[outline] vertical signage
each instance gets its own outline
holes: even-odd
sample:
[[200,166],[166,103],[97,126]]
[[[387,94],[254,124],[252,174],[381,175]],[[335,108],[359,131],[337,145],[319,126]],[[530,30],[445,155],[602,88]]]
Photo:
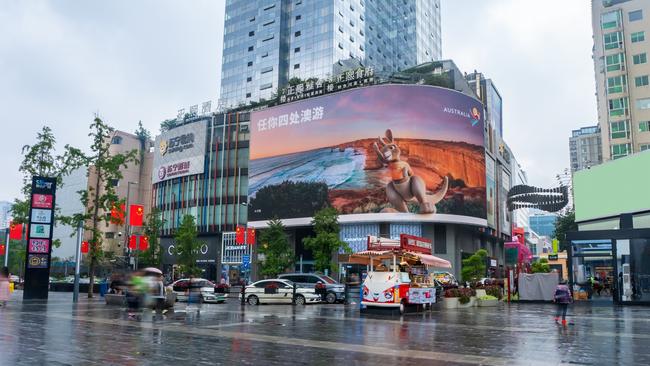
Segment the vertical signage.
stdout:
[[32,180],[31,201],[29,217],[30,221],[26,230],[27,238],[25,270],[25,277],[23,299],[48,299],[48,293],[51,255],[52,230],[54,223],[54,214],[56,187],[56,178],[34,176]]

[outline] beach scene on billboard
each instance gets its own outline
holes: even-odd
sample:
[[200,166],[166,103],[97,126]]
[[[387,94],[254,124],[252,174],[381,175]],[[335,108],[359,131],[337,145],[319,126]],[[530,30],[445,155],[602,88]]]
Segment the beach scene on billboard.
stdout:
[[486,218],[486,178],[482,106],[479,101],[452,90],[429,86],[407,85],[383,85],[356,89],[279,106],[251,113],[248,220],[254,221],[281,218],[312,217],[320,208],[332,206],[341,214],[387,213],[450,214]]

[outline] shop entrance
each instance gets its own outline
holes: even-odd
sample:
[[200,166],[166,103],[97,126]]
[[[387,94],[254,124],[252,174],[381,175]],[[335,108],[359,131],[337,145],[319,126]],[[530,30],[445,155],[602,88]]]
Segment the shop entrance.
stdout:
[[570,278],[571,284],[574,290],[574,296],[576,300],[585,300],[597,302],[611,302],[614,298],[616,286],[616,264],[613,257],[612,240],[573,240],[571,243],[572,248],[571,253],[571,274]]

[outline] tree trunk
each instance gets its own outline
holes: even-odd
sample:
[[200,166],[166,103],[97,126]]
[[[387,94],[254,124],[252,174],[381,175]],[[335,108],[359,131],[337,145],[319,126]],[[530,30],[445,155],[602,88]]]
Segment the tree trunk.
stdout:
[[102,179],[101,168],[95,167],[97,175],[95,187],[94,206],[93,204],[94,213],[92,219],[93,223],[92,228],[92,239],[93,243],[90,244],[90,250],[91,260],[89,268],[89,278],[88,299],[93,297],[94,274],[96,263],[95,251],[98,250],[98,245],[101,244],[96,242],[98,238],[97,239],[98,222],[99,206],[100,182]]

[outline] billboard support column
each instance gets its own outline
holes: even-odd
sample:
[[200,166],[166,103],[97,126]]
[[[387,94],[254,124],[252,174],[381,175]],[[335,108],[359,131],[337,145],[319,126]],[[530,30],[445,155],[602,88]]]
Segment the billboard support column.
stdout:
[[5,244],[6,244],[5,248],[4,263],[4,267],[8,267],[8,261],[10,245],[9,243],[10,241],[10,230],[8,227],[6,230],[6,237]]

